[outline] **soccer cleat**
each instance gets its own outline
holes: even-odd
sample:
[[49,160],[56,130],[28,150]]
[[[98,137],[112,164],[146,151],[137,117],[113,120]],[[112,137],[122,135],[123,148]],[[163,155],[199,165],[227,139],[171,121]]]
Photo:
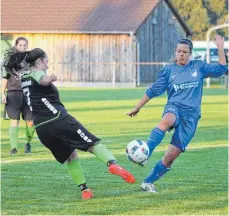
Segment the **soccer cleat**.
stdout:
[[10,152],[11,155],[17,154],[17,149],[15,148],[13,148]]
[[152,183],[144,183],[144,181],[141,185],[142,192],[143,191],[154,193],[157,193],[157,191],[155,187]]
[[112,174],[117,175],[124,179],[126,182],[130,183],[134,183],[135,181],[135,179],[133,175],[122,167],[120,165],[116,164],[111,164],[108,168],[109,172]]
[[93,193],[89,190],[91,189],[85,189],[87,190],[83,190],[82,193],[82,199],[89,199],[93,198]]
[[27,143],[25,144],[24,153],[31,153],[31,147],[30,143]]

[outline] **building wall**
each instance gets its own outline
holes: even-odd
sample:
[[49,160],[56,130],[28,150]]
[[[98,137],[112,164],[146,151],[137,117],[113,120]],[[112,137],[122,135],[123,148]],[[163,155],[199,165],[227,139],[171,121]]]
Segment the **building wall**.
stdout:
[[130,64],[120,64],[120,62],[136,62],[136,48],[130,35],[112,35],[78,34],[34,34],[28,33],[26,34],[13,34],[13,40],[20,36],[26,37],[29,42],[29,49],[36,48],[36,47],[41,48],[48,54],[49,60],[49,73],[55,73],[58,77],[60,81],[94,82],[112,82],[113,73],[116,72],[116,82],[121,82],[132,83],[136,82],[136,65]]
[[[176,43],[180,37],[185,37],[186,33],[179,21],[175,19],[175,17],[172,12],[164,1],[160,1],[158,5],[147,18],[137,31],[136,36],[139,43],[139,49],[140,62],[168,62],[174,55]],[[154,82],[156,78],[159,71],[162,65],[155,66],[145,65],[141,65],[140,68],[140,83],[149,83]]]

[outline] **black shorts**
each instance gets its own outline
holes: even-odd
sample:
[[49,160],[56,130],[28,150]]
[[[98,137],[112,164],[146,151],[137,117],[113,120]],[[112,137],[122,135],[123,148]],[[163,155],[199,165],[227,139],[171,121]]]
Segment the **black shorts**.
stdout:
[[22,91],[9,91],[7,94],[7,99],[6,97],[7,102],[5,106],[4,115],[4,119],[8,119],[9,118],[15,120],[20,120],[20,115],[22,112],[22,116],[23,120],[27,121],[31,121],[33,120],[32,115],[32,113],[28,105],[27,105],[25,96],[24,96]]
[[46,124],[37,128],[36,129],[37,134],[42,144],[48,148],[52,153],[58,162],[63,163],[68,159],[75,149],[84,151],[88,151],[89,147],[93,146],[95,144],[101,140],[95,136],[88,131],[83,125],[74,118],[68,114],[68,116],[57,121],[53,122],[49,124]]

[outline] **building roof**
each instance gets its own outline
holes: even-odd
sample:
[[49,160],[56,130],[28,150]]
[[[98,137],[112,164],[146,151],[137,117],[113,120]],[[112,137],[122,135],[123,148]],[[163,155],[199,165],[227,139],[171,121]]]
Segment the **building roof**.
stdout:
[[[2,0],[1,3],[2,12],[1,17],[1,28],[2,32],[82,32],[101,32],[105,33],[116,32],[135,32],[137,29],[146,18],[160,1],[161,0],[64,0],[45,0],[41,1],[33,0]],[[185,23],[182,19],[178,19],[187,32],[191,32],[190,31]],[[175,15],[179,18],[181,18],[178,13],[174,10]],[[170,2],[168,5],[174,9]],[[165,0],[168,4],[169,0]]]

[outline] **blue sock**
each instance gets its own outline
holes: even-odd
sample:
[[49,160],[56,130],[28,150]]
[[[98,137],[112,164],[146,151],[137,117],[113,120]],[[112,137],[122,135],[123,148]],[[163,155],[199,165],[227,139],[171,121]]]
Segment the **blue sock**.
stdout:
[[157,162],[155,166],[149,174],[144,180],[145,183],[152,183],[156,181],[160,178],[167,172],[171,169],[169,168],[168,168],[163,164],[161,160]]
[[165,132],[160,129],[156,127],[152,130],[152,131],[147,141],[147,143],[149,147],[149,157],[150,157],[153,151],[157,146],[158,145],[160,144],[163,139],[165,135]]

